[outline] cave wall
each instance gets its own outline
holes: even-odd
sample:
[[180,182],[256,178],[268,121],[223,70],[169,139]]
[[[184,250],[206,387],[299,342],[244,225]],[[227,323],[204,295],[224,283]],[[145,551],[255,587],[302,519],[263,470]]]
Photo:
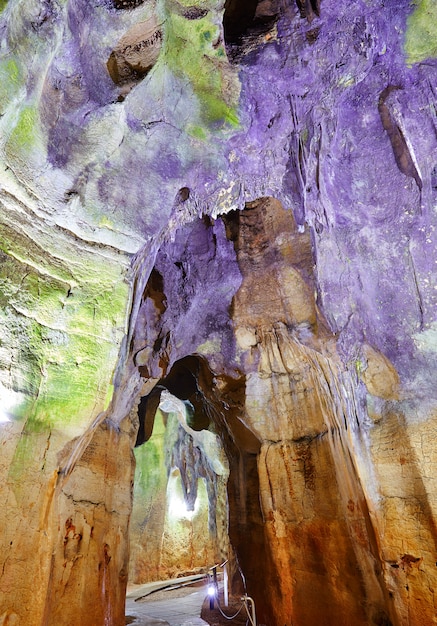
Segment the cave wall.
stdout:
[[[291,618],[293,623],[356,624],[404,623],[406,610],[410,610],[413,585],[417,585],[417,623],[433,619],[434,607],[427,585],[435,576],[432,499],[416,481],[414,496],[410,492],[412,481],[404,482],[406,465],[414,472],[413,451],[406,442],[408,430],[400,399],[401,380],[393,364],[380,352],[364,342],[358,359],[345,364],[338,335],[331,331],[316,299],[313,248],[309,229],[298,229],[291,211],[270,197],[247,204],[244,210],[229,213],[213,222],[203,217],[182,228],[171,242],[164,244],[156,257],[154,271],[163,277],[160,296],[148,286],[143,293],[133,347],[144,380],[166,381],[170,366],[191,352],[202,355],[209,367],[196,376],[212,426],[221,435],[229,461],[229,536],[250,593],[255,597],[260,623],[278,623]],[[398,460],[400,446],[373,448],[374,437],[386,439],[395,421],[403,420],[403,460]],[[211,276],[222,277],[223,258],[234,282],[226,287],[227,298],[208,286]],[[399,524],[398,499],[416,511],[407,523]],[[209,306],[212,298],[215,316],[199,318],[199,300]],[[229,315],[220,314],[216,296]],[[416,507],[428,509],[429,516],[421,516]],[[421,588],[419,571],[424,574],[425,588]],[[390,473],[386,480],[380,480],[389,465]],[[143,364],[143,351],[147,350],[147,369]],[[379,414],[375,415],[372,408],[379,401]],[[144,314],[153,306],[156,315]],[[172,339],[176,328],[178,341]]]
[[[0,181],[1,307],[0,380],[2,471],[0,624],[123,624],[123,598],[127,580],[128,532],[133,477],[136,405],[159,384],[177,360],[195,354],[207,363],[201,390],[229,458],[229,535],[265,624],[348,623],[410,625],[434,624],[435,552],[436,286],[435,282],[437,181],[435,4],[430,0],[408,1],[234,2],[230,1],[11,0],[0,2]],[[153,268],[163,277],[162,294],[149,279]]]

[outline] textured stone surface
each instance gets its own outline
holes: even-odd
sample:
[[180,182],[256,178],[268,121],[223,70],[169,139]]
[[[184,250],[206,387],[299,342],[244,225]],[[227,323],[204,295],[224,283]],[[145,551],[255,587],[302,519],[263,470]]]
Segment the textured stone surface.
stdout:
[[154,18],[152,18],[147,21],[136,24],[123,36],[110,56],[107,63],[108,70],[113,80],[116,84],[122,84],[126,82],[135,82],[135,79],[140,80],[148,73],[158,59],[159,55],[162,38],[162,31]]
[[[179,399],[192,403],[192,422],[220,436],[228,461],[229,535],[261,622],[271,625],[353,624],[416,626],[436,623],[436,452],[436,230],[437,180],[435,7],[433,2],[336,0],[302,2],[195,0],[124,1],[96,0],[0,1],[0,263],[0,395],[2,411],[11,421],[0,424],[2,441],[0,624],[92,626],[123,623],[137,406],[159,385],[173,386],[171,375],[180,360],[193,357],[196,391]],[[162,44],[153,48],[153,64],[126,53],[127,39],[142,43],[144,23],[162,29]],[[164,529],[169,520],[159,519],[148,530]],[[168,477],[156,474],[162,495]]]

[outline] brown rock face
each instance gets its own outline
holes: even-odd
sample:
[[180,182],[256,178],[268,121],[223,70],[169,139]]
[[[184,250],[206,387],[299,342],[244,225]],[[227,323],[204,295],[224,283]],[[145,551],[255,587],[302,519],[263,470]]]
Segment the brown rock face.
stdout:
[[[244,421],[262,443],[257,464],[265,552],[264,580],[275,581],[258,599],[260,618],[280,625],[292,616],[293,623],[369,624],[375,613],[384,613],[383,591],[377,568],[376,546],[362,489],[351,459],[344,415],[348,412],[343,396],[349,383],[340,368],[335,348],[335,339],[328,331],[314,299],[313,263],[309,233],[298,233],[292,218],[277,202],[267,199],[254,204],[239,215],[237,231],[233,237],[244,280],[234,299],[234,317],[237,327],[237,336],[253,336],[252,346],[242,345],[246,350],[247,375]],[[259,589],[258,572],[252,571],[253,583]],[[245,566],[251,554],[247,550]],[[361,603],[366,597],[366,609]]]
[[[354,363],[343,364],[336,336],[330,331],[316,300],[316,280],[310,233],[297,228],[291,212],[274,199],[262,198],[215,221],[206,217],[177,226],[172,237],[157,243],[152,269],[149,255],[138,254],[129,334],[111,405],[81,437],[68,444],[56,460],[44,432],[34,439],[33,468],[45,479],[30,505],[41,511],[38,527],[28,526],[28,518],[17,519],[2,539],[6,550],[8,542],[41,546],[38,556],[25,569],[19,559],[6,560],[1,592],[6,596],[9,581],[31,570],[41,580],[30,614],[26,604],[5,604],[0,624],[92,626],[124,624],[124,600],[128,574],[137,582],[194,571],[230,556],[234,590],[243,591],[239,569],[244,576],[247,593],[255,599],[259,622],[270,626],[297,625],[421,626],[434,623],[435,552],[431,478],[427,472],[437,460],[432,441],[423,422],[406,424],[398,399],[404,393],[395,367],[383,353],[364,342]],[[138,468],[143,468],[143,491],[149,499],[131,515],[135,440]],[[190,512],[203,500],[203,513],[196,520],[178,520],[172,508],[176,497],[184,501]],[[15,485],[8,494],[24,512],[26,485]],[[224,462],[214,445],[219,439],[228,461]],[[128,526],[131,517],[131,563],[129,569]],[[158,421],[166,428],[155,431]]]
[[150,18],[149,20],[136,24],[128,30],[120,40],[108,59],[107,65],[108,71],[113,81],[118,85],[124,85],[125,91],[127,86],[132,86],[146,75],[154,65],[159,55],[162,41],[162,30],[155,18]]
[[[82,626],[86,624],[124,624],[124,601],[128,576],[128,542],[127,529],[131,506],[131,486],[133,481],[132,428],[127,422],[118,427],[105,420],[89,436],[89,440],[86,444],[81,440],[72,443],[83,449],[80,456],[72,468],[68,461],[74,457],[75,448],[69,449],[65,469],[58,479],[53,523],[57,524],[45,610],[44,623],[51,626],[68,623],[74,626]],[[71,598],[71,594],[81,597],[80,608]]]
[[260,626],[437,626],[437,397],[435,381],[437,369],[437,146],[435,97],[437,14],[436,2],[331,0],[0,0],[0,626],[124,626],[124,599],[128,576],[136,582],[195,571],[229,557],[233,589],[254,597]]
[[388,400],[398,399],[399,395],[400,382],[399,377],[394,367],[390,362],[383,354],[379,353],[370,346],[364,343],[363,350],[363,354],[366,361],[366,365],[362,374],[362,378],[370,394],[374,396]]
[[[416,447],[423,439],[423,424],[407,427],[396,404],[402,391],[396,368],[382,352],[365,343],[355,361],[346,367],[340,358],[337,337],[330,331],[318,304],[310,232],[297,229],[292,214],[272,198],[263,198],[214,222],[208,219],[195,221],[179,230],[172,245],[164,243],[156,258],[155,266],[138,309],[132,349],[147,386],[173,380],[168,374],[175,363],[199,359],[193,385],[202,401],[197,405],[199,427],[212,429],[220,435],[228,458],[229,538],[245,577],[248,593],[255,598],[260,623],[279,625],[418,624],[433,622],[433,601],[422,581],[434,579],[432,512],[428,494],[430,483],[420,478],[425,468]],[[186,399],[190,393],[186,384],[175,384],[172,392]],[[205,284],[214,276],[221,278],[212,289]],[[414,615],[405,616],[405,606],[414,607]],[[240,278],[231,280],[237,266]],[[429,459],[435,456],[427,442]],[[239,586],[238,571],[233,584]],[[214,310],[212,317],[202,312]]]
[[[131,488],[133,477],[132,428],[127,420],[116,426],[108,420],[101,420],[83,436],[71,442],[57,459],[57,469],[50,471],[56,461],[47,452],[49,445],[46,438],[44,459],[49,471],[39,468],[39,472],[28,479],[33,481],[33,492],[25,480],[21,485],[21,495],[15,490],[16,499],[14,504],[19,514],[3,535],[2,551],[11,553],[11,558],[6,559],[0,598],[1,606],[8,609],[0,616],[0,625],[13,624],[31,626],[69,624],[73,626],[104,624],[124,624],[124,606],[128,572],[128,521],[131,508]],[[42,436],[33,439],[33,456],[35,463],[41,461],[36,444],[43,444]],[[18,553],[29,555],[25,560],[13,557]],[[9,491],[8,508],[12,507],[12,491]],[[23,499],[27,491],[33,494],[32,498]],[[59,440],[51,442],[54,448],[61,444]],[[32,546],[39,546],[36,556],[32,551]],[[39,512],[35,523],[34,509]]]
[[[213,429],[221,435],[228,457],[230,472],[228,483],[230,539],[246,579],[249,593],[256,598],[258,618],[265,623],[331,624],[389,623],[377,540],[368,504],[353,457],[354,440],[352,419],[356,420],[355,391],[358,381],[356,374],[344,370],[337,355],[335,338],[330,332],[314,298],[315,286],[314,267],[309,232],[298,232],[291,213],[274,200],[266,197],[224,217],[228,242],[224,239],[219,223],[193,224],[191,234],[178,236],[180,256],[171,256],[168,247],[158,259],[139,312],[139,319],[150,320],[135,337],[136,355],[143,355],[144,332],[149,346],[147,380],[152,372],[163,372],[187,350],[203,350],[202,366],[195,376],[195,387],[203,400],[197,411],[206,413]],[[206,293],[204,268],[189,268],[178,287],[179,295],[172,299],[172,279],[168,263],[187,268],[192,249],[205,260],[211,272],[219,272],[220,256],[231,246],[242,278],[233,288],[234,298],[229,301],[236,352],[225,361],[216,348],[218,337],[223,337],[228,321],[218,317],[185,343],[175,340],[169,323],[178,316],[177,328],[188,328],[194,305]],[[381,391],[380,368],[391,369],[385,358],[366,348],[368,384]],[[173,393],[190,394],[187,385],[175,385]],[[144,316],[150,305],[155,313]],[[166,341],[156,341],[155,337],[167,337]],[[157,272],[164,280],[156,281]],[[163,295],[157,294],[158,283]],[[396,376],[392,374],[391,390]]]

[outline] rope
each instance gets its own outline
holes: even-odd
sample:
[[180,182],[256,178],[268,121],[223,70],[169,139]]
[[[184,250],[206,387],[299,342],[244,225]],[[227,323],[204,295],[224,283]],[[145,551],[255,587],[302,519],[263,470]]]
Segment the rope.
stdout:
[[220,605],[220,603],[218,597],[218,593],[215,597],[216,603],[217,603],[217,607],[222,616],[226,619],[231,620],[236,618],[241,611],[243,607],[247,610],[246,611],[248,618],[246,621],[246,626],[247,626],[248,622],[250,622],[251,626],[256,626],[253,621],[245,597],[242,604],[238,610],[234,615],[230,616],[226,615],[223,611]]
[[[216,591],[215,598],[217,605],[218,610],[223,617],[228,620],[232,620],[236,618],[244,607],[246,611],[248,617],[246,621],[246,626],[248,626],[249,621],[252,626],[256,626],[256,623],[253,622],[252,617],[249,611],[249,608],[247,604],[246,597],[242,598],[243,602],[238,610],[234,615],[230,616],[226,615],[223,611],[220,605],[218,594],[218,586],[216,586]],[[238,557],[236,560],[239,572],[242,579],[244,589],[247,597],[246,581],[242,570],[238,562]]]
[[219,611],[224,618],[230,620],[235,619],[241,611],[242,609],[245,605],[245,603],[242,604],[238,610],[233,616],[229,616],[225,614],[220,606],[220,604],[218,600],[218,598],[216,595],[217,606],[219,610]]
[[247,603],[247,599],[245,596],[244,601],[244,606],[245,606],[248,617],[248,620],[246,620],[246,626],[247,626],[247,622],[250,621],[250,623],[252,626],[256,626],[257,625],[253,622],[252,617],[249,611],[249,609]]

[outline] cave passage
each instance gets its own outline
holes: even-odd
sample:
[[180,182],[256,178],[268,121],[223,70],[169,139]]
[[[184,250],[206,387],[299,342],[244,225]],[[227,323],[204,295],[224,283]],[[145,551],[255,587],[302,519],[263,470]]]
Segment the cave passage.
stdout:
[[[211,409],[209,404],[199,385],[198,377],[202,363],[196,356],[188,356],[176,362],[171,369],[168,375],[146,396],[141,397],[138,408],[139,427],[135,446],[141,445],[150,438],[157,409],[160,403],[161,395],[164,389],[168,390],[171,394],[185,403],[187,412],[187,425],[192,429],[198,431],[208,429],[211,423],[208,413]],[[211,372],[203,365],[203,376],[211,378]]]
[[205,385],[212,388],[212,374],[203,359],[196,356],[187,356],[176,362],[167,374],[147,396],[141,397],[137,407],[139,425],[135,448],[136,466],[133,512],[131,526],[131,579],[137,583],[168,579],[204,571],[215,563],[229,558],[229,547],[226,493],[226,485],[229,473],[227,458],[220,439],[215,432],[211,417],[214,409],[204,392]]

